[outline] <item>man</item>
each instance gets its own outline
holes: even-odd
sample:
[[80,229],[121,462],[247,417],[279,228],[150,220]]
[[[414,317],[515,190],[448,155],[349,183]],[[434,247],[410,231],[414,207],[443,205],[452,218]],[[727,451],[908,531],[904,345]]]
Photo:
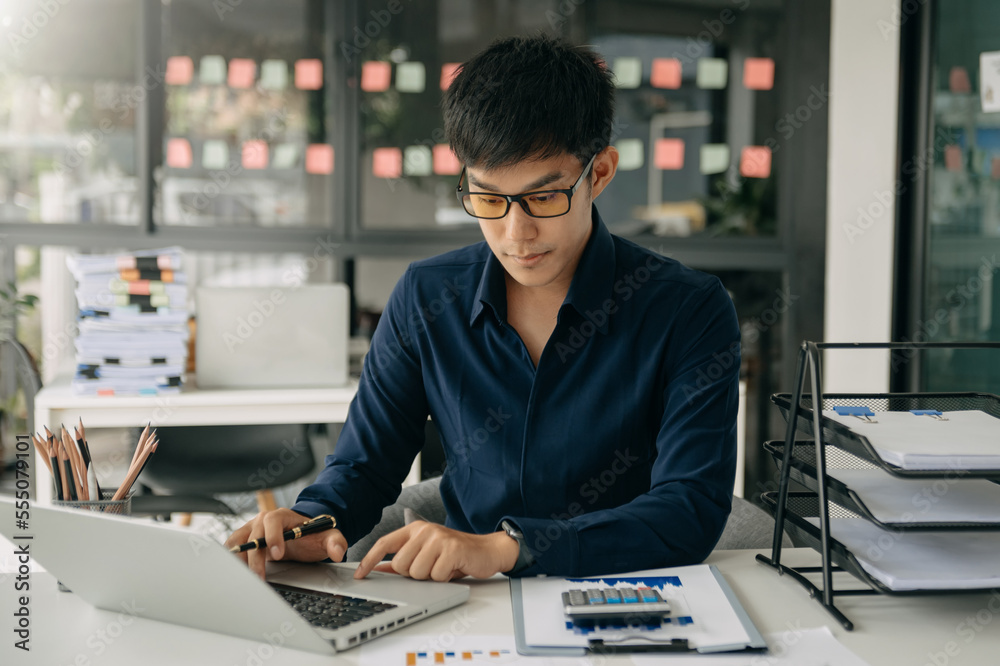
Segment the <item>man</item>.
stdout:
[[[500,40],[465,64],[444,97],[445,129],[463,169],[457,192],[466,210],[479,219],[485,242],[412,264],[393,291],[372,341],[357,394],[335,452],[313,485],[304,490],[293,507],[260,514],[230,537],[229,545],[264,536],[272,547],[249,554],[249,566],[262,576],[265,559],[341,560],[349,544],[365,536],[400,492],[400,485],[423,442],[424,425],[429,414],[441,434],[447,462],[440,488],[448,518],[445,526],[416,521],[378,540],[355,574],[363,578],[386,554],[396,554],[383,568],[418,579],[446,580],[466,575],[585,575],[700,562],[717,542],[730,510],[735,463],[735,427],[738,397],[739,329],[732,302],[719,281],[610,234],[592,204],[615,176],[619,155],[610,145],[615,92],[610,74],[595,53],[544,37]],[[284,544],[282,531],[324,512],[336,517],[339,529]]]

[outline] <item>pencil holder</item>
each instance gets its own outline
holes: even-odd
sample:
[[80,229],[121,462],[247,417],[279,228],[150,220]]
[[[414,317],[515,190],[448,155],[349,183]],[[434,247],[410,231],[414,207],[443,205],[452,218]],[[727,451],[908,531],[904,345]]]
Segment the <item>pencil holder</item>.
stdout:
[[[131,516],[131,501],[134,494],[134,488],[122,500],[111,500],[117,489],[101,489],[101,500],[92,500],[88,501],[78,500],[53,500],[53,505],[63,507],[95,511],[124,516]],[[72,591],[60,581],[56,581],[59,591],[66,592]]]
[[62,507],[75,508],[125,516],[131,515],[131,502],[134,490],[129,492],[126,497],[120,500],[111,500],[117,489],[101,489],[101,499],[85,501],[81,500],[53,500],[53,505]]

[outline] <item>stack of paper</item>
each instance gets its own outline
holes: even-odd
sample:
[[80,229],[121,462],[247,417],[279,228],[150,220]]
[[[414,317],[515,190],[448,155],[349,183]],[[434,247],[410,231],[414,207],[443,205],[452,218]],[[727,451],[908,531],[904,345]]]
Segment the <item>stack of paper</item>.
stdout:
[[1000,469],[1000,419],[978,410],[944,411],[939,418],[902,411],[876,412],[870,422],[851,416],[838,415],[834,410],[824,410],[822,415],[848,427],[851,431],[868,439],[880,457],[886,462],[906,470],[987,470]]
[[79,395],[139,395],[179,392],[187,357],[188,328],[187,287],[180,247],[116,255],[75,255],[68,258],[68,267],[78,283],[76,293],[79,310],[79,333],[76,341],[77,367],[72,386]]

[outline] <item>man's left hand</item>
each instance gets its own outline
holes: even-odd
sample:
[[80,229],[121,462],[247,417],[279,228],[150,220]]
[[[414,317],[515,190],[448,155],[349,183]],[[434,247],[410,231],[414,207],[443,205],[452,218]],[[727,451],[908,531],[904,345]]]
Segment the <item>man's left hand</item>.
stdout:
[[411,578],[424,580],[447,581],[466,576],[487,578],[497,573],[511,570],[516,564],[519,552],[519,543],[503,532],[481,535],[465,533],[432,523],[415,521],[379,539],[362,560],[355,573],[355,578],[363,578],[377,566],[387,554],[395,553],[394,558],[377,569],[384,571],[394,572]]

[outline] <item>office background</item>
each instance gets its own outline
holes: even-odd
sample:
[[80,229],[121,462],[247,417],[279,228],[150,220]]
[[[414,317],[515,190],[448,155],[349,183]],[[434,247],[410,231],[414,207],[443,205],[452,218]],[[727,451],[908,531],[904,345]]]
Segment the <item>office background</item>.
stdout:
[[[624,157],[621,170],[598,204],[612,231],[721,278],[733,297],[744,334],[746,497],[770,489],[774,471],[759,453],[760,441],[781,435],[781,424],[767,396],[789,387],[798,341],[907,339],[1000,340],[993,260],[998,238],[995,121],[978,111],[978,53],[1000,47],[993,6],[985,2],[730,0],[505,0],[293,1],[95,0],[82,4],[5,0],[0,12],[0,274],[41,299],[36,311],[19,322],[20,336],[40,362],[46,382],[72,368],[73,284],[65,269],[66,254],[182,245],[196,285],[346,281],[354,294],[353,332],[364,338],[407,262],[480,240],[477,224],[458,209],[452,193],[458,171],[442,137],[439,98],[452,68],[498,36],[545,31],[591,45],[604,55],[620,86],[614,142]],[[1000,379],[981,358],[915,357],[896,361],[874,352],[829,360],[828,390],[999,389]],[[0,359],[0,381],[10,382],[9,359]],[[925,155],[912,174],[902,168]]]

